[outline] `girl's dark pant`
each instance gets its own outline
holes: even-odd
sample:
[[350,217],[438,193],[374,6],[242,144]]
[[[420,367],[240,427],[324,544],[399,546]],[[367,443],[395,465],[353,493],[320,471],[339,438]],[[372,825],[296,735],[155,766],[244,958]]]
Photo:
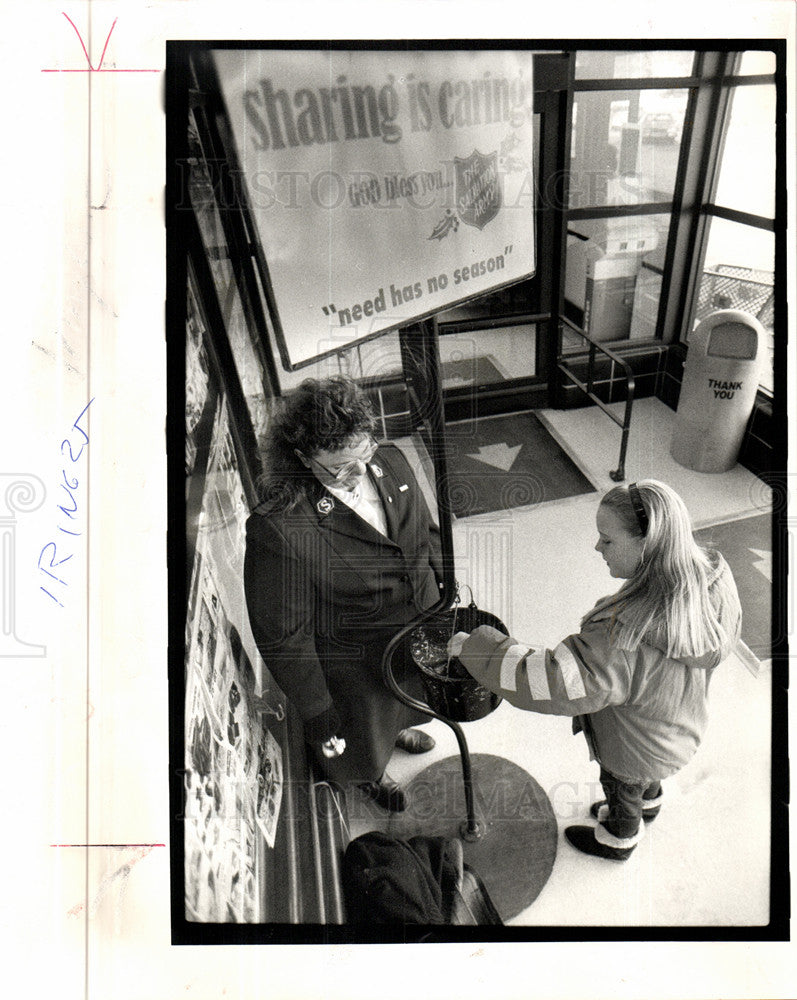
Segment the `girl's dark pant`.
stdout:
[[625,839],[633,836],[638,832],[643,810],[643,801],[657,798],[661,793],[661,782],[657,780],[652,782],[629,782],[618,778],[601,767],[600,779],[608,804],[608,815],[603,825],[616,837]]

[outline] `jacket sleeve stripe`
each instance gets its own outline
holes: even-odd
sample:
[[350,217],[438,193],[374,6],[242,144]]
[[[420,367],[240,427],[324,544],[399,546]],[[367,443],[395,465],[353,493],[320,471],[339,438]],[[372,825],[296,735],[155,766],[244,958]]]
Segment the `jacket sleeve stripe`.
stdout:
[[553,656],[559,668],[568,699],[573,700],[586,697],[586,692],[582,676],[576,660],[569,648],[561,643],[553,650]]
[[503,690],[512,691],[517,691],[516,675],[518,663],[529,651],[528,647],[518,644],[514,644],[507,648],[501,661],[500,668],[500,676],[499,680],[500,686]]
[[530,651],[525,661],[526,676],[531,698],[535,700],[549,700],[551,696],[547,679],[546,666],[546,653],[544,647],[536,652]]

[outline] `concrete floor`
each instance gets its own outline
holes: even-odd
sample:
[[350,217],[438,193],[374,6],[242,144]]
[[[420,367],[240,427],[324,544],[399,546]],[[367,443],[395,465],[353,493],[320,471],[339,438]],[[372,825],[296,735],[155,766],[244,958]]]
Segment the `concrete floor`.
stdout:
[[[548,793],[559,825],[558,852],[550,879],[535,902],[510,923],[531,926],[751,926],[768,923],[770,824],[770,744],[771,664],[733,655],[719,668],[712,685],[711,721],[703,745],[688,766],[665,783],[665,806],[628,862],[621,866],[580,855],[562,837],[567,824],[588,822],[589,803],[600,796],[597,765],[590,762],[583,737],[570,734],[570,720],[521,712],[504,703],[488,718],[463,725],[471,752],[501,755],[528,771]],[[595,494],[460,520],[453,525],[457,580],[472,587],[479,606],[500,616],[520,642],[552,646],[577,627],[582,613],[617,586],[596,551],[594,517],[601,494],[613,485],[607,473],[618,464],[619,428],[593,408],[567,411],[536,411],[566,451],[598,489]],[[739,466],[724,474],[695,473],[678,465],[668,456],[674,413],[654,398],[637,401],[626,466],[628,481],[653,477],[671,484],[685,499],[696,528],[768,509],[771,498],[765,484]],[[395,752],[387,771],[404,784],[434,761],[457,753],[453,732],[438,720],[423,727],[437,739],[435,751],[419,757]],[[350,821],[350,836],[386,826],[375,808],[355,809]]]

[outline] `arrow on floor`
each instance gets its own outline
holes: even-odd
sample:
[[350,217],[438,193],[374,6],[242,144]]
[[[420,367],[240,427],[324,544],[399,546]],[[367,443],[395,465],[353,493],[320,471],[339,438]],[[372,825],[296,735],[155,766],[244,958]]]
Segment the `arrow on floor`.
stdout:
[[768,582],[772,583],[772,570],[771,566],[772,560],[771,552],[763,550],[751,549],[749,551],[758,557],[757,561],[753,561],[752,565],[763,575]]
[[523,445],[509,446],[504,442],[480,447],[477,454],[468,453],[467,457],[506,471],[510,470],[516,459]]

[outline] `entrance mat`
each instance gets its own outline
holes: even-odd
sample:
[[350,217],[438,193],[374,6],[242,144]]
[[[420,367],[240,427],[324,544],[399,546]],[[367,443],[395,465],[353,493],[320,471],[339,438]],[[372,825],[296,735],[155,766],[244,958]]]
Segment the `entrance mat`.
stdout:
[[770,512],[707,527],[695,532],[695,537],[700,545],[720,551],[730,566],[738,589],[742,611],[742,640],[760,661],[771,657],[772,599],[772,521]]
[[592,492],[596,490],[533,413],[526,413],[472,420],[446,426],[446,436],[449,489],[452,513],[456,518],[540,503]]
[[487,355],[469,358],[459,358],[441,362],[440,366],[442,385],[444,389],[451,389],[476,386],[504,381],[506,377],[499,369],[495,358]]

